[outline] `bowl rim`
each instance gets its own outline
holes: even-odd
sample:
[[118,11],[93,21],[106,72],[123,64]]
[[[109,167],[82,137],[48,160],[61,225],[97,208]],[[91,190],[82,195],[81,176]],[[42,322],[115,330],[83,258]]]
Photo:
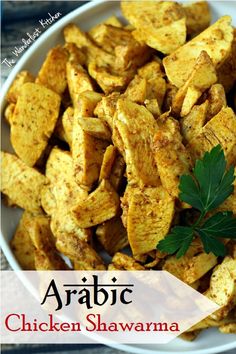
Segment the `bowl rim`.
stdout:
[[221,346],[214,347],[210,349],[200,349],[184,351],[182,353],[179,351],[176,352],[172,351],[165,351],[155,350],[157,349],[152,350],[141,348],[137,348],[128,344],[109,344],[109,346],[119,350],[128,351],[126,352],[137,354],[189,354],[215,354],[219,353],[223,354],[227,351],[229,351],[235,348],[236,348],[236,342],[233,342],[233,343],[221,345]]
[[[97,7],[102,6],[106,3],[111,2],[120,2],[117,0],[93,0],[88,3],[82,5],[61,18],[43,33],[25,52],[19,59],[15,66],[12,69],[6,80],[3,84],[1,89],[0,96],[1,113],[3,112],[6,102],[6,95],[15,77],[25,64],[25,63],[31,56],[38,47],[40,47],[45,39],[52,34],[56,33],[57,31],[62,29],[67,23],[74,20],[78,16],[84,14]],[[153,349],[149,349],[139,348],[130,344],[112,344],[107,344],[107,345],[116,349],[121,350],[132,353],[139,354],[169,354],[180,353],[182,352],[164,351]],[[227,351],[236,348],[236,340],[233,342],[208,349],[193,349],[187,350],[182,353],[186,354],[213,354]],[[1,228],[0,233],[0,240],[1,252],[3,252],[13,271],[21,269],[12,252],[10,248],[8,243],[4,237]],[[213,2],[213,0],[209,0],[209,2]],[[1,114],[2,119],[3,114]]]

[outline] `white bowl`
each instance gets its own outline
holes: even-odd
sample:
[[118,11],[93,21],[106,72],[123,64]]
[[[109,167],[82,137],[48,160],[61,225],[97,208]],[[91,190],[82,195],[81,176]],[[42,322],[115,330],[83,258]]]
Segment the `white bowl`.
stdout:
[[[46,54],[50,48],[63,41],[62,30],[65,25],[71,22],[77,23],[83,30],[87,30],[104,19],[112,15],[121,15],[118,1],[106,1],[100,0],[98,1],[93,1],[75,10],[60,20],[48,29],[25,53],[11,72],[2,89],[0,99],[2,110],[6,104],[5,97],[8,90],[17,73],[25,68],[36,75],[41,65]],[[118,344],[114,346],[115,348],[138,354],[144,353],[161,354],[185,353],[192,354],[206,354],[217,353],[236,348],[236,335],[225,335],[214,329],[206,330],[193,342],[187,342],[177,339],[170,343],[165,345],[140,345],[142,344],[132,345]],[[3,251],[9,263],[14,270],[21,269],[9,247],[9,242],[13,234],[22,212],[20,209],[15,209],[7,208],[2,204],[2,217],[0,243]],[[236,26],[236,3],[233,1],[209,1],[212,10],[213,20],[214,21],[221,16],[227,14],[232,16],[234,26]],[[9,129],[5,122],[2,121],[2,150],[12,151],[9,139]]]

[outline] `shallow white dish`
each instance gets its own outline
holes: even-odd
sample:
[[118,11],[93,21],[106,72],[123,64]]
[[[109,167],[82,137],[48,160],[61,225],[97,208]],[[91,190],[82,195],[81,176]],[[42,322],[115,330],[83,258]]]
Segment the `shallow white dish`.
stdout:
[[[98,1],[93,1],[75,10],[60,20],[48,29],[25,53],[13,69],[2,89],[0,99],[2,110],[5,105],[5,96],[12,82],[19,71],[26,69],[35,74],[37,73],[42,63],[45,56],[49,49],[63,40],[62,34],[62,30],[65,25],[71,22],[77,23],[82,29],[87,30],[92,26],[100,22],[104,19],[114,14],[120,16],[119,1],[108,1],[100,0]],[[236,348],[236,335],[224,335],[219,333],[218,330],[211,329],[205,331],[198,337],[196,341],[190,343],[177,339],[170,343],[165,345],[126,345],[124,344],[116,345],[115,348],[138,354],[144,353],[169,354],[179,353],[198,354],[207,354],[223,352]],[[1,247],[11,266],[15,271],[20,268],[9,247],[9,243],[21,215],[21,210],[7,208],[2,204],[2,217],[0,241]],[[225,14],[232,16],[234,26],[236,26],[236,1],[209,1],[212,11],[213,21]],[[2,149],[12,151],[9,140],[9,129],[6,124],[2,121]]]

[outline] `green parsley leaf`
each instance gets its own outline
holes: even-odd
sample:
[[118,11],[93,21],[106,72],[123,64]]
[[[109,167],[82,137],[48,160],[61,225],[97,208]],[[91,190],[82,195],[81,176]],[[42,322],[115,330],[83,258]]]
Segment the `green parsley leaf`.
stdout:
[[180,177],[180,183],[179,187],[180,191],[180,200],[189,204],[200,212],[198,220],[191,226],[177,226],[172,229],[170,234],[160,241],[157,247],[160,251],[170,254],[175,254],[178,259],[186,253],[195,236],[200,236],[202,242],[206,253],[212,252],[217,256],[224,256],[226,253],[226,246],[217,238],[227,238],[236,239],[236,219],[231,211],[218,213],[209,218],[202,224],[202,221],[208,212],[216,208],[227,199],[234,189],[233,183],[235,178],[234,173],[234,167],[232,166],[227,170],[227,163],[221,146],[217,145],[210,152],[206,152],[201,160],[197,160],[193,171],[193,175],[184,175]]
[[200,211],[204,210],[204,206],[202,203],[199,187],[193,177],[189,175],[182,175],[180,178],[180,185],[179,183],[180,194],[179,196],[180,200],[189,204],[195,208]]
[[[217,237],[226,238],[236,239],[236,218],[233,217],[233,213],[231,212],[219,212],[211,217],[201,226],[201,230],[211,236]],[[196,231],[198,232],[200,231],[197,227]]]
[[192,227],[177,226],[173,228],[172,227],[171,233],[164,238],[166,239],[161,240],[158,245],[158,249],[163,252],[165,252],[169,254],[173,254],[177,251],[176,257],[179,258],[185,254],[189,247],[192,242],[194,236]]
[[200,211],[205,213],[218,207],[234,190],[233,183],[235,178],[234,173],[234,168],[232,165],[228,171],[226,169],[226,160],[222,149],[220,145],[216,145],[210,152],[206,152],[202,160],[197,160],[193,172],[194,177],[187,175],[181,176],[180,181],[180,200],[189,204]]
[[208,254],[211,252],[216,256],[220,256],[224,257],[226,254],[226,248],[224,244],[220,241],[217,238],[213,237],[207,233],[206,234],[203,230],[199,230],[199,234],[204,247],[205,252]]

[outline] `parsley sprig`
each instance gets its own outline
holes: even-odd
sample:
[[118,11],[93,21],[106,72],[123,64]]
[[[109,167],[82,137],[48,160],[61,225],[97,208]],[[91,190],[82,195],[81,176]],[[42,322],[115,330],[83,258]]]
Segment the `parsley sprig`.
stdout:
[[226,247],[218,238],[225,238],[236,239],[236,219],[231,211],[223,212],[219,212],[210,217],[205,221],[203,221],[207,213],[213,210],[222,204],[230,195],[234,189],[233,183],[235,178],[234,173],[234,168],[232,165],[227,171],[226,166],[226,160],[221,146],[217,145],[210,152],[206,152],[201,160],[197,160],[192,175],[181,175],[179,188],[180,192],[179,196],[180,200],[189,204],[200,212],[199,218],[193,225],[183,226],[176,226],[172,228],[170,233],[162,240],[158,243],[157,248],[161,251],[170,254],[175,254],[178,259],[186,253],[193,240],[196,236],[200,237],[206,253],[212,252],[217,256],[226,256]]

